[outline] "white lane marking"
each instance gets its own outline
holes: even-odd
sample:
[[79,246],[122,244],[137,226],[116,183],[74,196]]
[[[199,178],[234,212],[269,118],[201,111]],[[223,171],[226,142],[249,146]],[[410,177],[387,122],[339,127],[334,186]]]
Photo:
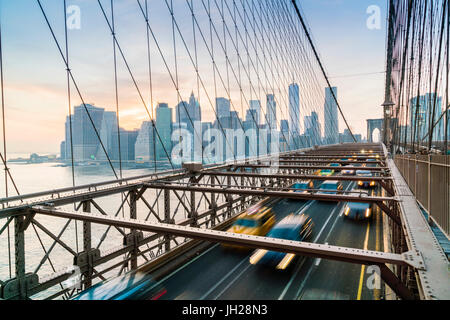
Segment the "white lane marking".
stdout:
[[[316,260],[315,265],[318,266],[319,266],[320,263],[322,259],[320,258],[316,258]],[[326,245],[328,245],[328,242],[323,243]]]
[[249,263],[246,268],[243,269],[235,278],[231,280],[227,286],[213,299],[216,300],[225,292],[225,291],[229,289],[229,288],[244,272],[248,270],[251,265],[250,263]]
[[[278,300],[282,300],[289,289],[293,282],[293,281],[299,272],[303,263],[300,266],[293,275],[286,286],[283,291],[278,298]],[[326,226],[335,212],[339,205],[337,205],[330,215],[321,229],[319,233],[312,242],[316,242],[318,238],[319,238],[323,231]]]
[[181,267],[171,273],[156,283],[151,287],[150,286],[150,290],[157,286],[157,285],[161,284],[168,279],[194,262],[207,253],[218,246],[219,246],[219,244],[215,244],[210,248],[206,250],[196,257]]
[[[205,299],[206,297],[220,285],[240,266],[246,261],[248,261],[248,256],[245,258],[228,273],[210,289],[207,293],[203,295],[200,299],[201,300]],[[314,201],[315,200],[310,200],[303,204],[302,205],[295,213],[296,214],[301,213],[305,210],[311,206]],[[231,283],[234,283],[243,273],[245,271],[252,265],[250,263],[246,268],[237,275],[237,277],[232,280]],[[214,299],[215,300],[225,292],[230,286],[230,283],[229,285],[225,287],[225,289],[220,292]]]
[[[303,289],[310,275],[313,268],[310,268],[310,269],[304,279],[304,280],[301,285],[295,296],[299,299],[299,296]],[[330,231],[325,239],[326,242],[333,231],[336,224],[338,220],[339,219],[336,219],[333,224],[330,230]],[[353,181],[349,186],[349,187],[353,185]],[[349,188],[346,189],[346,190],[347,191]],[[344,205],[342,209],[345,207]]]
[[246,261],[249,259],[247,258],[251,255],[249,255],[238,264],[229,272],[219,281],[212,287],[201,297],[200,296],[200,300],[203,300],[213,291],[221,284],[222,284],[225,279],[229,277],[232,273]]
[[[293,275],[286,286],[283,291],[278,298],[278,300],[282,300],[291,286],[294,280],[300,271],[303,264],[304,263],[302,263]],[[340,206],[339,204],[338,204],[329,216],[324,225],[318,234],[312,242],[316,242],[319,238],[321,234],[335,212]],[[312,269],[311,267],[307,275],[302,283],[302,287],[303,287],[303,283],[305,283]],[[345,190],[346,191],[347,191],[354,185],[351,182]],[[335,223],[338,220],[336,216]],[[302,260],[305,261],[306,259]],[[298,296],[298,294],[295,295]]]

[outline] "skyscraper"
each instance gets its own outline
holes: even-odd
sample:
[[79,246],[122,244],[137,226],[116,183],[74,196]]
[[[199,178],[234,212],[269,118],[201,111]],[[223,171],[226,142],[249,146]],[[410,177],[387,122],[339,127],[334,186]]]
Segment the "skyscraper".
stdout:
[[[246,112],[245,122],[246,122],[245,128],[249,129],[256,129],[258,123],[256,119],[257,119],[257,110],[252,109],[248,109]],[[247,129],[244,129],[244,130],[245,131]]]
[[148,163],[155,159],[155,146],[154,141],[157,139],[154,135],[154,128],[151,121],[144,121],[141,126],[138,133],[135,145],[135,157],[136,163]]
[[[410,100],[410,108],[409,121],[411,129],[410,134],[407,138],[408,142],[414,134],[416,135],[414,139],[416,142],[421,140],[429,133],[430,123],[429,119],[432,115],[434,103],[435,105],[435,109],[434,120],[431,125],[438,120],[442,113],[442,97],[435,97],[435,93],[426,93],[424,96],[414,97]],[[445,127],[443,121],[441,121],[434,127],[433,134],[433,140],[443,140]],[[433,100],[436,99],[436,102]]]
[[[72,140],[70,136],[70,128],[69,117],[66,118],[65,134],[66,148],[66,160],[72,157],[71,139],[73,143],[73,156],[75,161],[81,161],[92,160],[97,158],[99,148],[101,148],[99,139],[96,132],[100,135],[104,112],[104,108],[99,108],[89,104],[86,104],[86,108],[82,105],[74,107],[74,114],[71,116],[72,120]],[[86,110],[88,110],[89,116]]]
[[277,128],[276,108],[276,104],[275,99],[273,94],[268,94],[266,98],[267,98],[266,103],[266,111],[268,130],[276,130]]
[[[321,141],[321,127],[319,122],[319,118],[317,113],[313,111],[310,116],[305,116],[304,119],[305,135],[312,146],[313,145],[319,145]],[[337,138],[338,140],[338,135]]]
[[333,144],[338,143],[339,132],[338,121],[338,111],[337,104],[333,96],[332,91],[337,100],[337,87],[331,87],[331,90],[328,86],[325,90],[325,99],[324,112],[325,134],[325,144]]
[[292,83],[289,87],[289,126],[290,130],[289,141],[292,147],[294,143],[294,138],[300,135],[300,114],[299,91],[299,87],[297,83]]
[[135,161],[135,150],[136,142],[139,131],[137,130],[133,130],[129,131],[122,128],[120,128],[120,148],[119,148],[117,128],[116,126],[112,131],[112,135],[116,138],[112,139],[110,149],[111,147],[110,158],[113,160],[117,160],[121,159],[122,162]]
[[201,109],[200,105],[198,101],[195,97],[193,91],[189,99],[189,113],[191,116],[193,122],[197,121],[201,122]]
[[[103,144],[110,158],[115,160],[119,159],[118,153],[114,155],[112,148],[113,142],[117,144],[118,139],[117,130],[117,116],[116,112],[105,111],[103,115],[101,126],[99,129],[100,136]],[[99,148],[97,154],[97,160],[106,160],[107,158],[102,148]]]
[[158,103],[156,110],[156,129],[160,137],[156,137],[156,156],[158,160],[162,160],[167,159],[167,157],[171,155],[172,145],[171,137],[172,133],[172,109],[169,108],[167,103]]
[[[249,109],[254,111],[254,121],[256,121],[256,124],[257,126],[261,124],[261,104],[259,100],[250,100],[249,103]],[[253,121],[253,118],[250,119]],[[249,118],[248,120],[250,120]]]
[[231,116],[230,115],[230,101],[227,99],[222,97],[218,97],[217,99],[216,97],[216,111],[217,117],[218,119]]

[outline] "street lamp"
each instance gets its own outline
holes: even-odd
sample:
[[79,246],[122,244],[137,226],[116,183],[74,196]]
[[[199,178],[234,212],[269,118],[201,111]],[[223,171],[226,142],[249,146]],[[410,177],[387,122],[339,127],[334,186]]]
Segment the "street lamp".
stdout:
[[390,149],[391,135],[391,128],[392,108],[395,104],[390,100],[385,100],[385,102],[381,105],[384,107],[384,111],[383,140],[383,141],[389,150]]

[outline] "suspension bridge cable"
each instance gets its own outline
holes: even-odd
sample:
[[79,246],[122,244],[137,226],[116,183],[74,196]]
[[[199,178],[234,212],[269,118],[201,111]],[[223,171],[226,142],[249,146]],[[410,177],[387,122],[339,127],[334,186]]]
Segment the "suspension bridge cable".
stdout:
[[[71,92],[69,68],[70,63],[69,56],[68,32],[67,21],[67,9],[66,0],[64,0],[63,4],[64,8],[64,27],[65,47],[66,59],[68,67],[66,72],[67,74],[67,89],[68,105],[69,131],[70,139],[71,161],[72,187],[73,185],[74,189],[76,184],[75,181],[74,155],[73,148],[73,130],[72,121],[71,98]],[[78,233],[78,224],[77,220],[74,220],[76,246],[77,252],[79,252]],[[65,146],[65,147],[67,151],[67,146]],[[76,206],[74,202],[74,208]],[[66,129],[65,132],[66,135]]]
[[324,69],[322,63],[313,43],[310,35],[302,16],[296,3],[296,0],[291,0],[295,8],[297,14],[299,18],[306,35],[311,46],[314,54],[319,64],[321,70],[324,76],[332,94],[334,100],[337,105],[339,111],[355,143],[357,141],[356,140],[349,126],[335,95],[332,89],[330,82]]
[[52,26],[49,21],[46,13],[42,5],[40,0],[36,0],[38,4],[53,38],[58,50],[67,70],[74,85],[84,108],[87,114],[88,118],[99,141],[101,147],[106,155],[109,164],[111,168],[116,179],[119,179],[113,166],[110,158],[101,139],[98,131],[92,118],[77,84],[74,77],[72,72],[69,68],[69,66],[64,55],[60,45],[57,39]]

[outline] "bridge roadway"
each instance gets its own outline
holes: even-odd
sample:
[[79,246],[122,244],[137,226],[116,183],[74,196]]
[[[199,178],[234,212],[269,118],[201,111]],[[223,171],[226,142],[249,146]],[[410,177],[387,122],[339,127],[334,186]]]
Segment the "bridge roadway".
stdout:
[[[213,299],[225,300],[234,299],[238,300],[317,299],[379,299],[381,290],[371,290],[366,285],[367,278],[374,272],[368,274],[365,266],[321,259],[300,257],[294,261],[288,269],[282,271],[248,263],[253,250],[242,250],[226,249],[215,243],[196,257],[164,277],[159,282],[168,292],[161,298],[169,300],[179,299],[186,300]],[[381,211],[375,206],[372,219],[368,221],[355,221],[344,218],[345,203],[336,203],[313,201],[302,201],[283,199],[271,205],[278,221],[290,213],[306,213],[312,218],[315,225],[312,240],[317,243],[327,243],[340,246],[383,251]],[[355,182],[343,182],[344,191],[354,189]],[[378,188],[371,193],[379,193]]]

